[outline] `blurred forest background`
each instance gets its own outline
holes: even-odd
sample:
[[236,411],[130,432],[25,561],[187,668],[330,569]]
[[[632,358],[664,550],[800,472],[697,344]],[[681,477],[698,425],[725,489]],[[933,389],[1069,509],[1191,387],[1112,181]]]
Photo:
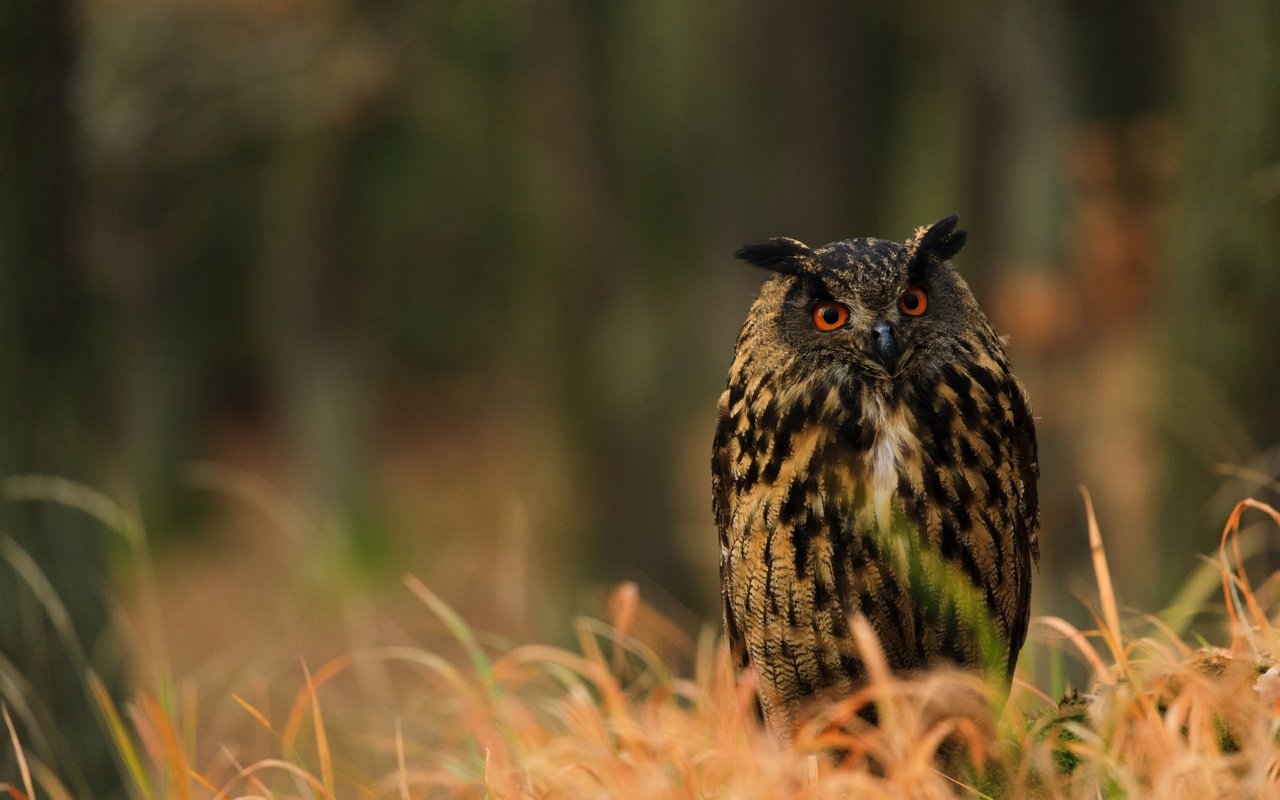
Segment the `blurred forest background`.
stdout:
[[[1028,386],[1040,428],[1044,533],[1035,607],[1081,620],[1088,581],[1081,483],[1092,492],[1124,603],[1158,610],[1216,539],[1229,505],[1246,494],[1276,502],[1280,482],[1280,3],[1135,0],[851,3],[478,0],[5,0],[0,18],[0,470],[71,477],[126,501],[144,520],[154,551],[163,630],[178,667],[191,669],[269,640],[285,654],[321,644],[297,620],[344,619],[351,602],[375,603],[397,631],[414,625],[399,574],[412,571],[479,626],[517,637],[557,636],[615,580],[629,577],[687,632],[718,621],[716,541],[709,508],[709,451],[714,414],[738,326],[763,275],[728,258],[740,242],[781,234],[816,244],[862,234],[902,240],[916,227],[956,211],[971,240],[956,262],[1010,345],[1016,370]],[[0,688],[54,720],[85,775],[97,775],[82,693],[61,683],[69,667],[17,565],[29,553],[67,604],[88,657],[121,686],[146,636],[106,634],[111,619],[128,619],[136,573],[90,517],[51,504],[22,502],[12,484],[0,514]],[[320,642],[372,636],[366,626],[318,625]]]

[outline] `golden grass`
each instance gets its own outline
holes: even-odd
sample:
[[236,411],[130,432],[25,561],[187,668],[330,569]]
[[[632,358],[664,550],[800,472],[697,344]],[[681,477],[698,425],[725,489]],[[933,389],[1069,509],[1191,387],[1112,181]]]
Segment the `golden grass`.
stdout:
[[[240,740],[199,741],[195,702],[177,703],[165,677],[120,708],[86,668],[86,684],[114,744],[132,796],[143,798],[303,797],[308,798],[763,798],[1126,797],[1193,798],[1280,796],[1280,669],[1275,660],[1280,580],[1255,589],[1245,571],[1239,529],[1245,511],[1262,512],[1280,527],[1280,512],[1253,499],[1240,502],[1225,525],[1215,564],[1227,613],[1221,648],[1186,642],[1187,613],[1122,622],[1101,538],[1086,494],[1090,545],[1099,588],[1095,629],[1079,630],[1057,616],[1036,618],[1033,634],[1060,656],[1075,655],[1091,670],[1089,690],[1058,701],[1019,676],[1009,701],[974,675],[940,670],[906,679],[890,674],[869,624],[855,618],[852,626],[872,680],[854,696],[817,712],[790,747],[775,742],[757,726],[751,675],[735,675],[721,641],[708,630],[697,641],[690,674],[675,674],[636,633],[650,611],[627,584],[612,597],[609,621],[579,620],[573,649],[537,644],[493,647],[418,579],[405,577],[406,587],[450,634],[462,659],[419,647],[393,646],[354,650],[313,668],[302,662],[286,706],[272,709],[268,696],[228,694],[224,704],[244,721]],[[21,774],[1,777],[0,792],[16,799],[69,796],[56,778],[24,749],[6,708],[2,711]],[[128,539],[145,543],[132,517],[99,495],[28,481],[7,486],[10,497],[58,498],[115,521]],[[387,709],[351,677],[375,665],[407,674],[396,685],[413,687],[401,707]],[[32,565],[6,545],[5,555],[38,590],[46,591]],[[880,724],[869,726],[857,712],[874,703]],[[59,616],[56,598],[45,598],[48,613]]]

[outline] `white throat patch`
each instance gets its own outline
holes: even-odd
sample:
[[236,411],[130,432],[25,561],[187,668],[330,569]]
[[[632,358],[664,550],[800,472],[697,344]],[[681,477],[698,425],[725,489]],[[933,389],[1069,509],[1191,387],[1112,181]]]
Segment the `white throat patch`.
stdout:
[[874,433],[873,444],[867,456],[871,482],[872,508],[878,527],[882,530],[887,530],[891,523],[891,501],[898,488],[900,459],[909,442],[915,436],[908,428],[902,412],[893,413],[888,410],[883,396],[876,392],[864,410],[864,423],[872,426]]

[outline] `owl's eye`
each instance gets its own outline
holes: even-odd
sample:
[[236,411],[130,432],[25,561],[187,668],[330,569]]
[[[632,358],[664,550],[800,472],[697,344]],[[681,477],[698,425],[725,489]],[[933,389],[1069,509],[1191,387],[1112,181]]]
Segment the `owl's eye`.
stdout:
[[914,286],[907,289],[899,299],[898,306],[899,310],[905,314],[912,316],[920,316],[926,312],[928,305],[927,295],[923,288]]
[[849,312],[847,307],[834,301],[826,301],[815,304],[812,314],[813,321],[818,330],[826,332],[833,331],[843,326],[848,320]]

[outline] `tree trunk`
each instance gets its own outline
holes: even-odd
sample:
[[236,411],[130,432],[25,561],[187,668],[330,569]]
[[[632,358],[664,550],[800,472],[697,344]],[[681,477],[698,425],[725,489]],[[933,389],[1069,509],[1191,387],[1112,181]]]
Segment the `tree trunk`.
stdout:
[[[89,351],[92,309],[74,258],[72,221],[77,185],[68,90],[73,51],[70,3],[65,0],[10,0],[0,6],[0,220],[0,472],[0,479],[27,473],[46,473],[77,479],[88,479],[85,433],[90,429],[95,363]],[[84,654],[101,654],[106,626],[102,534],[96,523],[80,512],[52,505],[2,502],[0,510],[0,640],[0,697],[15,716],[22,744],[66,781],[78,796],[109,797],[121,795],[118,774],[86,689]],[[14,569],[14,543],[33,558],[70,614],[76,644],[61,638],[39,598]],[[12,781],[18,774],[10,748],[0,748],[0,777]]]

